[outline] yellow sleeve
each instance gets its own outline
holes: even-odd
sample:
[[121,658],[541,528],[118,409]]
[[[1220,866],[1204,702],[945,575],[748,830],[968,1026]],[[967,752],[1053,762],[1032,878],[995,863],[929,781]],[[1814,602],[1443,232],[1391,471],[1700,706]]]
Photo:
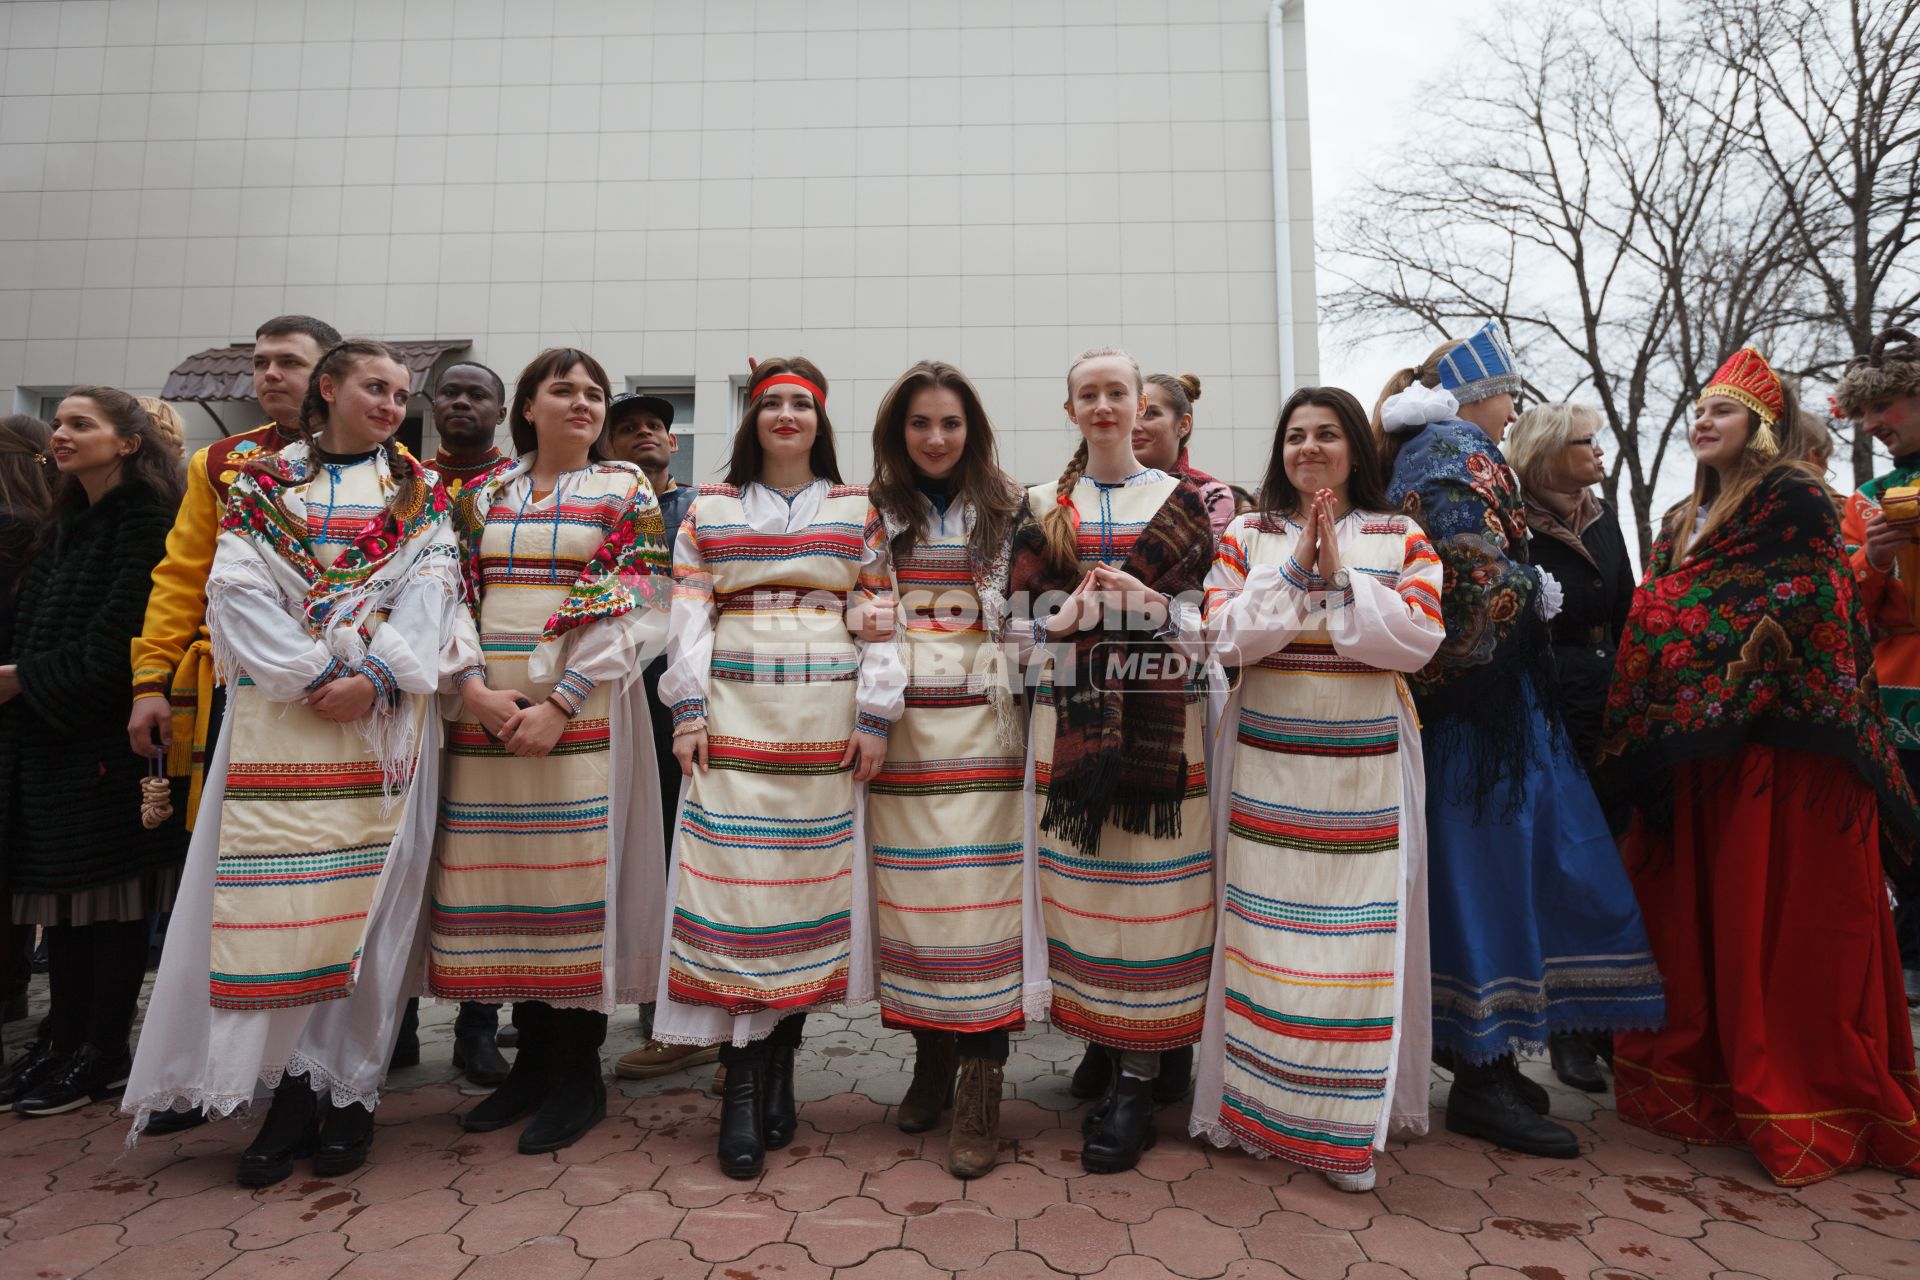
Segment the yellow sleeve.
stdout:
[[204,632],[207,582],[214,558],[221,513],[206,467],[206,448],[196,452],[188,463],[186,492],[166,542],[166,554],[152,572],[152,586],[141,634],[131,640],[131,668],[135,697],[164,696],[188,647]]

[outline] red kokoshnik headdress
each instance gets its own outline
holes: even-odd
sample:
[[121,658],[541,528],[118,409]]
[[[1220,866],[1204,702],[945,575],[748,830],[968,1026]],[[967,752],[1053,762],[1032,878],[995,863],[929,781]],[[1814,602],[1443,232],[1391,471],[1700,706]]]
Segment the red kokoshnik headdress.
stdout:
[[1779,452],[1778,438],[1772,428],[1779,422],[1785,407],[1782,383],[1765,358],[1755,349],[1746,347],[1733,354],[1708,381],[1696,404],[1714,395],[1722,395],[1740,402],[1759,416],[1761,424],[1748,446],[1764,457],[1770,458]]

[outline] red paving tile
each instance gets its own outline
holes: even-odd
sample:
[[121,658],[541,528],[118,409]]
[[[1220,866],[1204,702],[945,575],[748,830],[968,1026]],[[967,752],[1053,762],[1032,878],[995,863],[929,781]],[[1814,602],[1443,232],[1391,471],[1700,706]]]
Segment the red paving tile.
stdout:
[[1064,1036],[1031,1037],[1043,1055],[1002,1108],[1003,1162],[982,1179],[961,1183],[944,1172],[947,1133],[900,1134],[890,1109],[835,1082],[899,1077],[912,1044],[866,1020],[832,1020],[822,1032],[844,1051],[827,1058],[795,1139],[755,1182],[722,1177],[714,1153],[716,1101],[684,1080],[613,1087],[608,1121],[556,1156],[518,1156],[516,1129],[469,1136],[456,1119],[472,1102],[424,1067],[386,1092],[374,1152],[366,1167],[338,1180],[297,1177],[254,1194],[232,1185],[235,1162],[259,1121],[239,1121],[123,1147],[124,1123],[104,1107],[36,1123],[0,1118],[0,1248],[4,1280],[341,1277],[345,1280],[575,1280],[582,1275],[697,1280],[904,1280],[957,1275],[1020,1280],[1096,1275],[1121,1280],[1743,1280],[1854,1276],[1920,1280],[1920,1178],[1862,1170],[1805,1188],[1778,1188],[1742,1149],[1691,1148],[1620,1124],[1607,1100],[1554,1096],[1582,1137],[1582,1158],[1559,1163],[1499,1153],[1441,1130],[1380,1154],[1375,1192],[1346,1196],[1313,1171],[1187,1140],[1179,1107],[1158,1115],[1159,1143],[1132,1172],[1102,1178],[1080,1169],[1079,1115],[1060,1072],[1079,1052]]

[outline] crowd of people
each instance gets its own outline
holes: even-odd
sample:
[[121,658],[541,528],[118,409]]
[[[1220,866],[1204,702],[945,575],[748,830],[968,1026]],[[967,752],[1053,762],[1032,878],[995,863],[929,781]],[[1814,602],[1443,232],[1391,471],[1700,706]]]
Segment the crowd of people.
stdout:
[[[136,1139],[266,1107],[237,1172],[244,1187],[361,1164],[386,1072],[418,1059],[417,999],[458,1002],[453,1062],[489,1093],[460,1118],[470,1132],[518,1127],[522,1153],[563,1149],[604,1118],[608,1015],[641,1004],[651,1038],[614,1069],[644,1079],[718,1060],[720,1166],[748,1179],[796,1133],[795,1065],[810,1010],[870,1005],[916,1045],[900,1128],[948,1126],[948,1168],[971,1179],[996,1164],[1004,1067],[1022,1029],[1041,1020],[1088,1043],[1074,1078],[1089,1172],[1126,1171],[1156,1142],[1155,1109],[1191,1097],[1191,1136],[1320,1170],[1336,1188],[1366,1190],[1388,1135],[1426,1132],[1432,1063],[1449,1072],[1446,1127],[1512,1151],[1567,1159],[1581,1148],[1516,1058],[1540,1051],[1574,1088],[1615,1091],[1623,1120],[1684,1141],[1743,1144],[1784,1185],[1869,1165],[1920,1175],[1920,1097],[1901,966],[1920,968],[1914,846],[1920,834],[1920,342],[1890,330],[1840,380],[1836,405],[1894,455],[1894,470],[1841,501],[1825,483],[1829,433],[1757,351],[1740,350],[1702,384],[1689,435],[1696,470],[1637,583],[1605,479],[1599,415],[1573,403],[1518,409],[1521,376],[1494,322],[1391,378],[1371,412],[1345,389],[1300,387],[1281,406],[1258,493],[1241,494],[1188,462],[1199,379],[1147,374],[1120,349],[1088,350],[1066,369],[1064,413],[1080,439],[1057,479],[1025,488],[1003,472],[980,396],[951,364],[914,364],[878,407],[868,485],[841,475],[824,372],[799,356],[757,361],[720,483],[676,484],[672,402],[615,388],[589,353],[547,349],[516,377],[456,362],[430,388],[440,452],[422,461],[397,444],[414,377],[390,346],[282,315],[256,333],[253,386],[268,423],[183,457],[172,410],[107,386],[74,387],[52,421],[0,420],[0,874],[8,967],[45,934],[50,1013],[0,1079],[0,1101],[28,1120],[117,1099]],[[166,938],[137,1046],[130,1038],[156,918]]]

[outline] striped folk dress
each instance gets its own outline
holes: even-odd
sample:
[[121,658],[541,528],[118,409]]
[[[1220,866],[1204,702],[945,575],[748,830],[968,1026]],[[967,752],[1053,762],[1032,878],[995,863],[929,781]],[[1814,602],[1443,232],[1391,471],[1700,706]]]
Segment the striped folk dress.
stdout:
[[[440,743],[429,717],[443,651],[461,605],[459,557],[442,490],[404,453],[397,464],[428,485],[414,509],[385,514],[403,482],[383,455],[336,459],[297,442],[234,485],[208,586],[208,618],[219,668],[229,679],[230,700],[122,1107],[140,1128],[154,1110],[201,1108],[219,1117],[250,1106],[258,1088],[293,1073],[337,1105],[376,1103],[405,997],[431,853]],[[371,715],[346,726],[324,720],[305,704],[313,689],[351,670],[368,677],[380,699]]]
[[[1214,929],[1214,869],[1205,754],[1206,686],[1198,681],[1188,688],[1184,744],[1188,781],[1177,837],[1131,833],[1110,822],[1103,828],[1097,853],[1090,855],[1037,825],[1049,792],[1056,719],[1053,683],[1058,674],[1048,667],[1036,685],[1029,743],[1034,796],[1029,815],[1031,869],[1046,934],[1052,1024],[1074,1035],[1123,1050],[1162,1051],[1197,1042],[1201,1033]],[[1149,469],[1121,484],[1103,485],[1082,477],[1074,497],[1081,517],[1077,544],[1082,567],[1123,564],[1137,539],[1180,481]],[[1056,500],[1053,484],[1029,490],[1034,511],[1050,509]],[[1197,608],[1181,629],[1191,635],[1200,625]]]
[[1217,804],[1215,829],[1223,887],[1207,1027],[1199,1053],[1192,1133],[1336,1174],[1362,1173],[1393,1114],[1424,1130],[1428,1055],[1424,896],[1419,884],[1424,784],[1418,730],[1401,672],[1423,667],[1445,635],[1439,612],[1441,564],[1410,517],[1350,512],[1337,525],[1340,561],[1351,579],[1345,592],[1302,570],[1293,552],[1302,527],[1284,516],[1238,516],[1223,535],[1208,583],[1208,630],[1222,662],[1243,672],[1223,718],[1214,767],[1231,786]]
[[901,649],[910,676],[903,714],[892,730],[886,765],[869,786],[868,817],[875,905],[877,979],[883,1022],[891,1027],[977,1032],[1023,1026],[1024,744],[1006,739],[988,690],[1004,681],[976,588],[964,509],[957,505],[930,513],[929,535],[893,566],[900,599]]
[[904,678],[892,645],[858,646],[846,628],[847,605],[889,591],[882,528],[862,488],[817,481],[789,494],[759,485],[702,485],[677,535],[669,664],[660,684],[678,726],[705,720],[709,761],[684,786],[676,838],[668,935],[655,1033],[667,1042],[713,1043],[762,1037],[783,1014],[871,998],[863,835],[850,766],[841,763],[855,731],[885,736],[898,712]]
[[[439,998],[490,1001],[531,1000],[610,1013],[616,999],[645,999],[656,973],[661,905],[659,822],[633,820],[634,802],[652,794],[615,783],[652,769],[652,743],[636,673],[664,643],[666,554],[658,509],[644,478],[629,464],[602,462],[560,476],[552,493],[534,498],[530,454],[472,499],[468,580],[478,609],[456,631],[452,680],[477,672],[493,690],[516,690],[535,703],[556,696],[572,713],[550,755],[519,758],[491,736],[457,697],[458,718],[448,727],[446,775],[431,883],[428,988]],[[570,601],[611,572],[644,597],[558,635]],[[652,877],[651,890],[632,894],[637,919],[619,913],[623,873]],[[647,591],[649,574],[661,574],[657,591]],[[628,537],[635,523],[652,533]],[[603,567],[595,559],[612,544]]]

